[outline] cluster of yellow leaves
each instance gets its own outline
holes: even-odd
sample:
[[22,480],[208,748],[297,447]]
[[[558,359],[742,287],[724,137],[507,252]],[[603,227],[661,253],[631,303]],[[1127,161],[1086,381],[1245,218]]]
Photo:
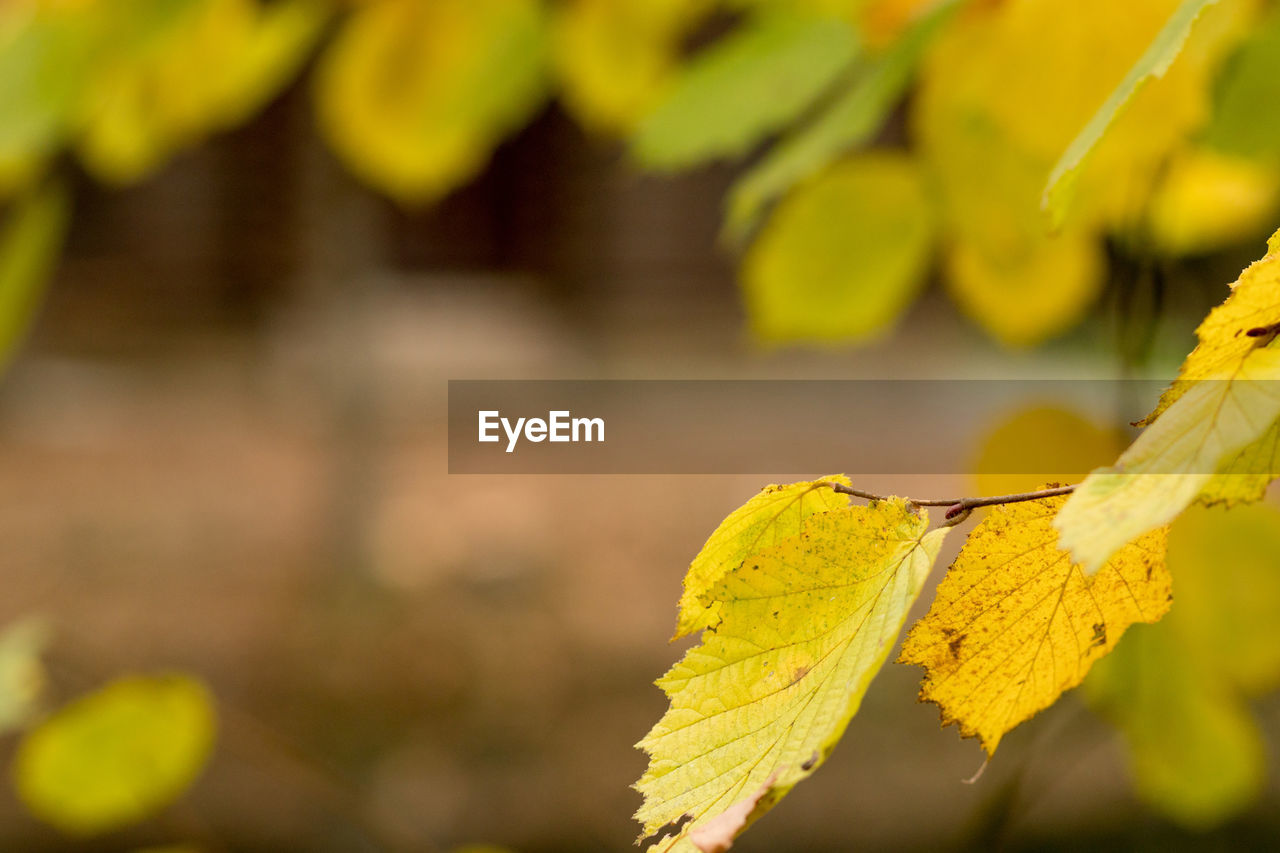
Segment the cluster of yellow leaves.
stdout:
[[[702,629],[701,642],[657,682],[671,701],[668,711],[638,745],[651,756],[648,770],[636,786],[646,799],[636,816],[658,850],[719,850],[823,762],[858,709],[869,683],[887,658],[950,527],[930,530],[925,512],[898,498],[853,507],[830,487],[848,480],[836,477],[768,488],[724,519],[687,571],[676,637]],[[929,614],[912,628],[899,660],[926,668],[921,698],[940,704],[944,717],[993,753],[1004,733],[1054,702],[1062,692],[1079,684],[1094,662],[1111,651],[1130,624],[1156,621],[1168,610],[1171,597],[1163,529],[1127,546],[1096,576],[1088,576],[1059,548],[1052,520],[1064,499],[1050,498],[999,508],[974,530],[941,584]]]
[[1099,238],[1108,230],[1130,236],[1147,227],[1144,218],[1152,194],[1164,192],[1158,236],[1171,238],[1166,248],[1211,246],[1215,235],[1211,221],[1197,234],[1190,214],[1175,205],[1198,194],[1219,192],[1215,184],[1233,177],[1206,171],[1176,175],[1183,184],[1194,178],[1200,186],[1162,188],[1161,170],[1169,158],[1187,156],[1188,138],[1208,119],[1213,76],[1225,52],[1238,42],[1253,14],[1252,3],[1227,0],[1214,4],[1197,21],[1186,44],[1166,75],[1142,89],[1108,131],[1080,176],[1080,202],[1057,234],[1047,233],[1040,195],[1051,166],[1146,48],[1178,5],[1177,0],[1144,0],[1127,4],[1122,16],[1105,0],[1023,0],[1009,3],[972,4],[939,39],[924,61],[912,121],[921,154],[938,189],[945,231],[945,283],[961,308],[1000,340],[1013,345],[1035,344],[1076,324],[1098,294],[1105,274]]
[[265,6],[256,0],[207,0],[53,3],[27,1],[0,8],[0,65],[22,82],[0,98],[0,114],[11,124],[0,135],[0,192],[11,193],[34,180],[43,164],[62,144],[71,146],[94,176],[111,183],[131,182],[153,170],[177,149],[245,120],[293,77],[328,16],[326,0],[290,0]]
[[928,531],[927,515],[898,498],[854,507],[824,484],[848,481],[834,476],[828,480],[770,487],[732,515],[713,533],[687,575],[678,634],[704,627],[702,638],[658,683],[671,701],[670,709],[638,745],[650,755],[649,769],[635,786],[646,798],[636,816],[657,849],[665,851],[724,850],[736,835],[821,764],[859,707],[867,687],[889,653],[937,555],[947,528]]
[[1197,330],[1199,344],[1185,361],[1176,382],[1165,392],[1152,414],[1145,419],[1146,429],[1112,466],[1092,472],[1066,504],[1055,523],[1062,534],[1062,542],[1091,573],[1101,566],[1115,550],[1147,531],[1168,523],[1195,501],[1233,503],[1258,499],[1277,472],[1277,437],[1280,433],[1280,350],[1274,343],[1280,325],[1280,234],[1271,238],[1268,254],[1242,272],[1225,303],[1212,311]]
[[[1073,495],[1015,501],[996,508],[973,530],[940,585],[929,613],[910,630],[898,660],[926,670],[919,697],[939,705],[943,718],[993,753],[1005,734],[1081,683],[1132,625],[1160,621],[1172,602],[1167,525],[1193,504],[1257,500],[1274,474],[1280,435],[1280,235],[1277,231],[1264,258],[1243,271],[1227,300],[1200,324],[1198,345],[1136,439],[1113,466],[1091,472]],[[639,745],[650,754],[650,767],[636,786],[646,799],[636,816],[661,850],[726,850],[734,837],[821,763],[843,732],[897,636],[949,529],[928,530],[927,515],[901,498],[850,508],[836,488],[850,486],[846,477],[769,487],[725,519],[692,563],[686,577],[676,637],[703,630],[701,641],[658,682],[671,701],[670,709]],[[1280,578],[1273,570],[1280,515],[1269,509],[1255,515],[1183,517],[1171,559],[1192,602],[1175,621],[1148,633],[1094,679],[1091,695],[1129,737],[1140,792],[1177,819],[1206,826],[1235,811],[1257,791],[1261,771],[1257,733],[1243,704],[1246,697],[1280,682],[1273,609],[1280,605]],[[1052,407],[1024,412],[998,430],[979,461],[1006,483],[1013,473],[1040,465],[1084,466],[1109,455],[1117,437]],[[1027,433],[1045,443],[1069,434],[1073,458],[1026,456]],[[1220,750],[1228,763],[1213,785],[1190,784]],[[1175,681],[1155,671],[1177,661]],[[821,215],[809,227],[821,233]]]
[[[908,72],[879,73],[918,47],[926,3],[861,3],[855,16],[873,57],[849,83],[847,115],[837,107],[797,130],[745,178],[730,204],[730,231],[743,232],[739,196],[777,178],[772,160],[788,158],[792,188],[744,259],[741,278],[752,327],[766,341],[858,342],[889,331],[917,292],[935,246],[940,250],[943,282],[959,307],[996,339],[1009,346],[1031,346],[1075,327],[1101,292],[1108,271],[1102,243],[1109,234],[1145,253],[1172,255],[1213,251],[1261,229],[1280,199],[1280,176],[1273,162],[1213,151],[1196,140],[1212,117],[1214,83],[1227,56],[1243,42],[1259,15],[1255,0],[1220,0],[1203,9],[1188,0],[1138,0],[1117,16],[1108,0],[1019,0],[1012,2],[964,4],[923,50],[916,96],[910,103],[911,155],[923,194],[889,186],[877,197],[847,189],[847,175],[865,156],[830,163],[832,154],[865,143],[901,92],[888,90]],[[1041,204],[1047,178],[1059,158],[1140,59],[1165,41],[1171,66],[1118,102],[1114,116],[1071,178],[1080,200],[1052,233]],[[875,281],[886,295],[864,311],[844,307],[869,288],[856,278],[856,269],[881,266],[912,271]],[[850,243],[866,243],[856,265],[828,281],[821,305],[809,297],[815,266],[840,264]],[[814,245],[800,199],[825,198],[833,217],[828,245]],[[881,209],[939,225],[924,241],[917,229],[878,236]],[[1186,21],[1185,39],[1169,39],[1167,28]],[[762,278],[775,298],[760,300]]]

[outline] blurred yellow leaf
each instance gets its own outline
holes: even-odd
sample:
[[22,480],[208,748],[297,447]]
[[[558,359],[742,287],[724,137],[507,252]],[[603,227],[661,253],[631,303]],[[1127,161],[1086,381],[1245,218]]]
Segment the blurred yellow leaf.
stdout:
[[1042,205],[1056,227],[1063,220],[1077,180],[1086,160],[1098,146],[1111,126],[1145,86],[1166,74],[1183,49],[1199,16],[1218,0],[1181,0],[1119,83],[1070,143],[1054,166],[1042,195]]
[[1158,250],[1169,255],[1205,253],[1240,242],[1241,238],[1251,238],[1273,221],[1280,195],[1280,170],[1275,166],[1203,148],[1188,148],[1175,155],[1167,164],[1165,173],[1152,198],[1148,214],[1149,229],[1152,241]]
[[1262,447],[1280,417],[1280,348],[1274,344],[1280,321],[1280,252],[1273,236],[1270,254],[1243,271],[1226,302],[1212,311],[1198,329],[1199,343],[1185,361],[1176,380],[1146,420],[1146,428],[1113,466],[1092,472],[1073,494],[1056,521],[1064,545],[1090,571],[1097,569],[1120,546],[1151,528],[1168,523],[1209,488],[1211,499],[1222,499],[1223,476],[1233,479],[1237,489],[1225,497],[1241,499],[1256,489],[1254,477],[1275,475],[1272,469],[1241,471],[1241,462],[1271,465],[1275,454]]
[[1048,481],[1067,483],[1077,482],[1093,469],[1114,459],[1124,447],[1123,435],[1118,430],[1106,429],[1070,410],[1052,405],[1041,405],[1020,410],[998,424],[984,437],[974,466],[977,495],[1002,495],[1031,491]]
[[1201,653],[1210,657],[1214,667],[1249,695],[1260,695],[1280,686],[1280,600],[1280,508],[1265,504],[1231,508],[1193,508],[1180,517],[1171,531],[1169,565],[1178,586],[1178,626],[1195,637]]
[[1031,346],[1070,329],[1080,321],[1103,287],[1104,258],[1095,232],[1074,221],[1056,235],[1046,233],[1037,203],[1047,159],[1016,145],[1013,136],[999,126],[987,106],[986,79],[970,80],[971,50],[982,48],[986,39],[956,37],[977,25],[964,16],[945,30],[926,57],[912,119],[922,158],[939,198],[944,232],[944,284],[959,307],[997,340],[1009,346]]
[[161,24],[154,21],[156,3],[136,3],[128,7],[138,12],[135,18],[106,16],[103,35],[114,47],[96,69],[83,106],[84,130],[77,147],[84,165],[100,179],[112,183],[130,183],[150,173],[178,148],[196,142],[206,134],[242,122],[280,89],[301,64],[327,13],[323,0],[289,0],[266,7],[253,0],[188,0],[175,6]]
[[628,133],[657,103],[677,68],[683,38],[713,7],[713,0],[566,0],[554,19],[554,60],[564,105],[584,126],[607,134]]
[[93,32],[86,15],[59,8],[32,8],[25,4],[0,5],[0,79],[6,82],[0,89],[0,199],[26,188],[38,171],[41,163],[53,155],[73,128],[75,114],[90,67]]
[[154,677],[125,677],[70,703],[24,737],[15,756],[14,773],[18,794],[33,814],[70,835],[85,836],[107,832],[143,820],[181,795],[202,770],[213,745],[215,721],[210,695],[201,682],[180,674]]
[[1104,261],[1100,246],[1091,236],[1076,233],[1033,237],[1010,254],[987,252],[980,244],[958,241],[951,245],[945,259],[946,287],[960,308],[999,342],[1011,347],[1032,347],[1077,325],[1101,290]]
[[1113,654],[1096,665],[1084,688],[1092,704],[1120,730],[1126,739],[1135,788],[1140,798],[1178,822],[1196,829],[1207,829],[1238,813],[1259,795],[1265,776],[1265,755],[1261,735],[1244,701],[1198,662],[1194,651],[1172,626],[1164,623],[1152,627],[1138,626]]
[[59,183],[51,183],[26,194],[15,202],[0,234],[0,370],[7,367],[33,320],[61,249],[70,214],[70,201],[66,188]]
[[1262,740],[1245,700],[1280,686],[1280,579],[1276,556],[1280,551],[1280,510],[1264,504],[1227,510],[1192,508],[1179,517],[1170,531],[1168,564],[1177,586],[1177,600],[1171,614],[1157,626],[1135,632],[1087,679],[1086,693],[1094,704],[1120,727],[1128,743],[1137,789],[1144,799],[1180,822],[1199,829],[1218,824],[1248,806],[1259,794],[1265,779],[1265,754]]
[[913,160],[903,153],[886,150],[859,154],[839,163],[794,190],[777,207],[744,259],[741,274],[749,320],[758,337],[770,341],[861,341],[887,333],[922,288],[933,243],[934,220],[922,179]]
[[726,517],[711,535],[691,564],[685,578],[675,639],[712,625],[719,617],[717,602],[705,603],[703,599],[713,585],[719,583],[725,574],[737,567],[749,556],[790,537],[797,535],[805,519],[814,514],[846,506],[849,498],[827,487],[827,483],[851,484],[845,475],[830,475],[822,480],[769,486]]
[[748,797],[754,797],[747,819],[757,817],[823,762],[859,707],[869,683],[881,667],[936,557],[947,527],[929,532],[927,515],[897,498],[867,505],[841,508],[808,516],[798,533],[750,556],[706,590],[704,604],[719,604],[720,621],[658,682],[671,701],[670,709],[638,745],[650,755],[650,766],[636,786],[646,800],[636,815],[648,836],[689,814],[678,829],[652,841],[659,850],[692,853],[690,835]]
[[327,0],[278,0],[258,9],[254,25],[245,32],[233,61],[225,67],[226,78],[217,105],[217,122],[220,127],[229,128],[248,120],[293,79],[308,56],[330,15],[331,5]]
[[357,176],[404,203],[419,204],[434,200],[469,180],[482,169],[496,146],[540,106],[546,91],[546,28],[542,4],[536,0],[373,0],[357,7],[326,51],[315,81],[319,126],[330,145]]
[[938,704],[945,725],[956,723],[965,737],[978,737],[988,753],[993,753],[1006,732],[1056,701],[1061,693],[1079,684],[1095,661],[1110,652],[1127,628],[1137,622],[1156,622],[1170,607],[1170,579],[1165,564],[1165,531],[1156,531],[1122,549],[1098,574],[1088,578],[1060,547],[1051,521],[1065,499],[1059,497],[999,506],[973,531],[940,585],[928,615],[911,628],[898,662],[919,665],[926,671],[919,698]]
[[0,635],[0,732],[8,732],[25,724],[35,711],[45,686],[46,675],[39,657],[48,641],[49,629],[45,620],[35,617],[28,617],[9,624]]
[[1208,115],[1210,85],[1217,60],[1240,37],[1253,5],[1243,0],[1221,0],[1203,16],[1165,77],[1146,86],[1100,142],[1081,178],[1080,200],[1055,239],[1047,235],[1040,202],[1045,179],[1054,161],[1150,43],[1175,8],[1178,0],[1136,0],[1117,16],[1110,0],[1025,0],[1021,2],[972,4],[945,30],[925,60],[911,121],[927,168],[940,196],[947,250],[946,283],[964,311],[1007,345],[1034,345],[1077,324],[1100,290],[1105,267],[1100,244],[1103,230],[1130,231],[1137,226],[1168,153],[1180,147]]
[[939,0],[863,0],[859,4],[858,20],[869,45],[875,49],[883,49],[889,46],[915,23],[926,15],[939,4]]

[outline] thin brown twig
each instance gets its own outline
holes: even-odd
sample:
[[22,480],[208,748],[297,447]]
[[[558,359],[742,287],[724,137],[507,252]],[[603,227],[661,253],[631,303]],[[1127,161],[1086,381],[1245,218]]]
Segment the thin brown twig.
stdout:
[[[986,497],[969,497],[950,499],[924,499],[904,498],[909,503],[916,506],[943,506],[948,507],[944,517],[949,525],[958,524],[966,518],[973,509],[981,507],[1030,501],[1068,494],[1074,491],[1076,485],[1066,485],[1028,492]],[[887,497],[829,481],[825,483],[836,492],[871,501],[887,500]]]

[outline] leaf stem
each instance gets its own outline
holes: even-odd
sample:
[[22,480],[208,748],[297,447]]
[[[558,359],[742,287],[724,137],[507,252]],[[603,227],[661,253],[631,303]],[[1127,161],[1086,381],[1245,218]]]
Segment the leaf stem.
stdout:
[[[986,497],[968,497],[952,499],[922,499],[906,498],[907,502],[917,506],[943,506],[948,507],[944,517],[949,526],[957,524],[964,520],[974,508],[1030,501],[1068,494],[1074,491],[1075,485],[1053,487],[1035,491]],[[869,501],[887,500],[887,497],[875,494],[838,483],[825,482],[834,491]]]

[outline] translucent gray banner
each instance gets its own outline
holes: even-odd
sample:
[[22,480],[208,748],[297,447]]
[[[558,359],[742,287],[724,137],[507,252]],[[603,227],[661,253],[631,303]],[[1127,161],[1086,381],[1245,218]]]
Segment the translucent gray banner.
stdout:
[[[1095,430],[1115,437],[1116,453],[1138,432],[1128,425],[1149,413],[1168,384],[1165,380],[707,380],[533,381],[453,380],[449,382],[449,472],[455,474],[798,474],[839,471],[854,474],[1084,474],[1064,469],[1058,462],[1079,459],[1075,441],[1097,443]],[[1027,409],[1057,409],[1090,424],[1078,436],[1060,429],[1017,437],[1035,450],[991,448],[993,430]],[[1256,454],[1255,464],[1273,468],[1271,454]]]

